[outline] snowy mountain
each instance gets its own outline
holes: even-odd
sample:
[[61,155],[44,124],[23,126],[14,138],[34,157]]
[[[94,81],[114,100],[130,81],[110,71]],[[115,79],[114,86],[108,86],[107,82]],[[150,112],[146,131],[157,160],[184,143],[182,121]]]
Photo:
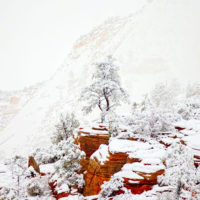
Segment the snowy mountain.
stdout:
[[130,96],[132,102],[140,99],[143,94],[150,91],[157,82],[174,79],[175,78],[181,81],[181,84],[185,84],[189,80],[198,80],[199,70],[199,54],[200,50],[199,39],[200,29],[198,17],[200,5],[199,1],[176,0],[172,2],[167,0],[159,1],[150,1],[138,12],[130,16],[123,18],[118,17],[109,20],[100,26],[96,28],[90,33],[80,38],[73,47],[71,52],[66,58],[64,63],[57,71],[54,76],[42,85],[31,99],[9,123],[7,127],[0,133],[0,158],[6,157],[15,153],[28,155],[34,148],[48,146],[50,142],[50,137],[61,112],[70,111],[75,111],[79,119],[83,122],[89,119],[91,120],[97,118],[97,111],[86,117],[81,112],[82,103],[79,102],[80,92],[83,87],[87,86],[91,79],[91,75],[94,70],[92,63],[97,61],[101,58],[111,54],[120,62],[120,73],[122,80],[122,84],[127,90]]

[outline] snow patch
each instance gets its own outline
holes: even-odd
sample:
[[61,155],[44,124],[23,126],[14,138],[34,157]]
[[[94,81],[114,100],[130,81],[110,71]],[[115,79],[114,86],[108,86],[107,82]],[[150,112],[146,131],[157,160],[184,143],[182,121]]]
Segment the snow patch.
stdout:
[[141,142],[128,140],[122,139],[117,139],[115,138],[111,140],[109,144],[109,151],[112,153],[122,152],[125,153],[135,152],[141,149],[146,149],[146,150],[151,148],[150,144],[149,143],[145,143]]
[[108,146],[104,144],[101,144],[98,150],[93,153],[90,158],[91,159],[97,158],[97,159],[101,164],[102,165],[108,160],[110,159],[108,159],[109,155]]

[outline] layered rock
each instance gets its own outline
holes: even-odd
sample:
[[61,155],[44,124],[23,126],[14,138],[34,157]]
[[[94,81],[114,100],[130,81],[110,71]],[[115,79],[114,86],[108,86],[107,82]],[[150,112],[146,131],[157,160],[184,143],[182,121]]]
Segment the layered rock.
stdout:
[[80,128],[79,135],[78,133],[78,137],[76,140],[77,144],[81,145],[80,146],[80,149],[85,152],[86,156],[86,158],[81,160],[81,163],[82,167],[81,172],[84,172],[88,167],[90,156],[98,149],[101,144],[108,144],[109,140],[107,129],[104,126],[100,125],[97,128],[87,129]]
[[[177,134],[163,133],[163,138],[149,142],[140,138],[119,139],[115,138],[109,139],[107,128],[99,124],[98,127],[88,128],[81,128],[76,139],[76,143],[80,145],[81,150],[86,153],[86,158],[81,161],[82,168],[80,172],[84,174],[85,184],[83,191],[78,191],[85,196],[97,195],[100,193],[102,184],[106,181],[109,181],[112,176],[118,176],[124,179],[124,187],[115,192],[115,195],[123,194],[125,188],[131,191],[132,194],[141,194],[146,191],[150,192],[153,191],[157,193],[169,192],[168,188],[159,188],[157,184],[157,176],[164,174],[165,169],[164,162],[167,147],[175,140],[184,141],[186,134],[179,133],[185,129],[178,130]],[[63,197],[67,197],[69,193],[56,194],[55,189],[55,184],[50,183],[54,196],[58,199]],[[196,167],[198,166],[200,158],[198,155],[198,151],[196,149],[195,160]],[[152,189],[156,184],[159,189],[158,190]]]
[[[101,186],[105,181],[109,181],[114,174],[119,176],[124,179],[124,186],[128,189],[130,189],[132,193],[139,194],[145,191],[152,189],[153,185],[157,184],[157,176],[164,173],[164,166],[161,159],[163,153],[162,149],[160,154],[155,153],[158,149],[144,140],[139,140],[138,138],[124,139],[115,139],[111,141],[108,146],[108,133],[105,127],[97,127],[87,131],[83,129],[79,132],[79,138],[78,140],[80,144],[81,150],[85,151],[86,155],[86,159],[82,161],[82,172],[85,171],[85,186],[83,192],[84,196],[97,195],[101,190]],[[124,191],[118,191],[118,193],[122,193]],[[138,168],[137,164],[141,165]]]
[[122,167],[127,161],[127,159],[128,155],[125,153],[115,153],[113,154],[109,152],[109,156],[107,161],[105,161],[102,165],[101,162],[97,159],[98,158],[90,159],[86,174],[85,175],[85,183],[86,183],[83,194],[86,196],[95,195],[99,193],[101,189],[101,185],[102,185],[104,181],[109,181],[111,176],[116,173],[120,171]]

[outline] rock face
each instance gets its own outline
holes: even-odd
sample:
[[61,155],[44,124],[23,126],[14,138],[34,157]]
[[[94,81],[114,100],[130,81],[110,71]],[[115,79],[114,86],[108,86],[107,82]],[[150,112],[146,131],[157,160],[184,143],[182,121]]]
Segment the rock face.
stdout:
[[107,129],[103,126],[100,125],[98,128],[93,128],[89,131],[91,132],[85,131],[82,127],[80,130],[79,135],[76,141],[80,146],[80,149],[85,152],[86,156],[86,159],[81,160],[82,169],[81,172],[83,172],[88,169],[87,168],[89,163],[90,156],[98,149],[101,144],[108,144],[109,140]]
[[95,195],[99,193],[101,189],[101,185],[102,185],[104,181],[109,181],[110,177],[117,172],[119,172],[124,164],[126,163],[128,155],[125,153],[117,153],[113,154],[109,153],[108,161],[106,161],[103,165],[96,159],[90,159],[88,166],[87,171],[85,175],[85,182],[86,184],[84,190],[84,196],[86,196]]
[[[164,167],[161,160],[160,156],[162,153],[156,154],[157,149],[149,144],[145,141],[137,141],[137,138],[133,138],[128,140],[122,139],[115,140],[108,142],[109,138],[107,129],[103,126],[96,128],[92,128],[91,130],[87,130],[81,129],[79,133],[78,141],[82,150],[86,153],[86,159],[81,161],[82,166],[82,174],[84,171],[85,186],[83,191],[83,195],[86,196],[95,195],[99,194],[101,190],[101,186],[105,181],[109,181],[112,175],[116,174],[124,179],[124,186],[128,189],[130,189],[133,194],[140,194],[145,191],[151,190],[154,185],[157,184],[157,176],[158,176],[164,173]],[[118,191],[117,194],[123,193],[123,191]]]
[[[84,174],[85,186],[81,191],[76,188],[74,188],[75,193],[71,192],[63,192],[59,194],[55,191],[56,182],[49,183],[49,185],[55,198],[59,199],[73,195],[82,194],[85,196],[98,195],[101,191],[101,187],[103,183],[109,181],[112,176],[122,177],[124,181],[124,186],[117,191],[114,192],[109,199],[112,199],[113,196],[119,195],[125,193],[125,189],[130,190],[132,194],[136,194],[147,195],[147,198],[160,193],[169,192],[169,187],[159,187],[157,183],[157,177],[165,173],[164,159],[165,161],[166,150],[170,144],[174,139],[178,139],[183,142],[185,138],[185,134],[180,134],[181,129],[174,135],[169,133],[165,133],[164,137],[159,140],[149,141],[135,137],[126,139],[120,138],[109,138],[108,131],[105,126],[99,125],[96,128],[81,128],[76,139],[75,138],[76,144],[80,145],[81,150],[85,152],[86,158],[81,161],[82,168],[80,173]],[[32,156],[29,159],[29,166],[33,166],[36,171],[40,172],[39,167]],[[198,149],[195,149],[194,159],[195,165],[198,166],[200,158]],[[183,145],[187,145],[185,141]],[[147,193],[143,192],[148,191]]]

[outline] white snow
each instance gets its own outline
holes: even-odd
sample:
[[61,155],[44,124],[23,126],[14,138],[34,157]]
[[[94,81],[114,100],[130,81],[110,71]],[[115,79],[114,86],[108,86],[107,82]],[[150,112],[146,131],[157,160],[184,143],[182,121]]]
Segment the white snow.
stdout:
[[91,159],[97,158],[97,159],[101,164],[102,165],[103,165],[105,161],[110,160],[108,159],[109,155],[108,146],[103,144],[101,144],[98,150],[93,153],[90,158]]
[[162,160],[166,157],[165,156],[166,152],[162,147],[161,145],[160,148],[154,148],[154,147],[153,145],[151,149],[140,149],[137,151],[129,154],[129,157],[132,158],[138,158],[142,159],[143,162],[145,162],[145,160],[149,160],[147,161],[150,162],[152,161],[152,163],[161,161]]
[[143,172],[148,173],[152,173],[160,170],[165,169],[164,165],[145,165],[142,163],[133,163],[129,164],[125,164],[122,169],[123,172],[123,170],[128,171]]
[[[85,127],[79,131],[84,132],[91,134],[89,135],[108,135],[108,131],[104,130],[95,130],[90,127]],[[84,133],[81,134],[84,135]],[[101,129],[100,127],[99,129]],[[87,135],[86,133],[85,135]],[[98,126],[97,127],[98,129]]]
[[141,149],[146,149],[146,150],[152,147],[147,143],[144,143],[136,141],[127,140],[123,139],[117,139],[115,138],[111,140],[109,144],[109,151],[113,153],[118,152],[126,152],[128,153],[135,152]]
[[53,174],[51,173],[55,171],[55,164],[54,163],[52,164],[46,164],[40,165],[40,170],[42,173],[49,174],[47,173]]
[[145,179],[143,177],[134,172],[129,169],[122,169],[122,171],[116,173],[115,176],[118,176],[123,178],[136,179],[140,179],[138,180],[143,179]]

